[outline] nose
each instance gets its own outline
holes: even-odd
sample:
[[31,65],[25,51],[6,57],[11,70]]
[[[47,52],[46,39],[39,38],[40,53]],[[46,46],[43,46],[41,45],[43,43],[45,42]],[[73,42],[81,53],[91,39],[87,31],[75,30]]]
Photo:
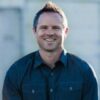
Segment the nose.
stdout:
[[53,29],[51,28],[53,27],[49,27],[46,33],[49,35],[53,35],[54,33]]

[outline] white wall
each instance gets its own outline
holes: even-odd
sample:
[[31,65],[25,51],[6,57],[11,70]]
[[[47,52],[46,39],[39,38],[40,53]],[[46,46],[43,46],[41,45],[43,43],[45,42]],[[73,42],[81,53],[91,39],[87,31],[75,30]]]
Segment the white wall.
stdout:
[[11,64],[21,56],[21,49],[20,51],[21,44],[21,40],[20,36],[21,32],[20,21],[20,11],[17,9],[2,9],[1,7],[0,12],[0,100],[1,100],[1,92],[4,79],[6,71],[7,71]]

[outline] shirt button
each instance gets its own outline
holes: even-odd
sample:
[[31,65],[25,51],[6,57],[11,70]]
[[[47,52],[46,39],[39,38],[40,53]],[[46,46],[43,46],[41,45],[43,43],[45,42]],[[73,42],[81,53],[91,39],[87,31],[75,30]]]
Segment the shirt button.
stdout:
[[32,88],[32,94],[36,93],[35,92],[34,88],[33,90]]
[[51,94],[53,91],[52,87],[50,90]]
[[51,76],[54,76],[54,73],[52,71]]
[[70,86],[69,89],[71,91],[74,89]]

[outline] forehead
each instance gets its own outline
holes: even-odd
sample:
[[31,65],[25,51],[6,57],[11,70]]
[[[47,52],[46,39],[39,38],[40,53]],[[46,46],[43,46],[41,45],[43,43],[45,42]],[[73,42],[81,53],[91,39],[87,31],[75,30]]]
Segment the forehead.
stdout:
[[62,24],[63,22],[63,18],[61,17],[62,16],[57,13],[51,12],[44,12],[46,13],[41,14],[39,18],[38,23],[39,25],[44,24],[52,24],[50,25],[55,24]]

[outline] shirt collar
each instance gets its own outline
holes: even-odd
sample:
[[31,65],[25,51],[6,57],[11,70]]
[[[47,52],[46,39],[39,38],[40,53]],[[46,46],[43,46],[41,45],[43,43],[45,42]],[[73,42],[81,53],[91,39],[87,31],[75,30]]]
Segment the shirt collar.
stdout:
[[39,51],[37,51],[35,55],[34,66],[34,68],[36,68],[42,64],[43,64],[43,61],[39,53]]
[[[34,66],[34,68],[36,68],[43,64],[44,63],[39,53],[39,51],[37,51],[35,55]],[[67,64],[67,51],[65,50],[63,50],[60,57],[59,61],[61,61],[64,65],[65,67]]]
[[63,50],[60,57],[59,61],[60,61],[65,65],[63,66],[67,66],[67,51],[65,50]]

